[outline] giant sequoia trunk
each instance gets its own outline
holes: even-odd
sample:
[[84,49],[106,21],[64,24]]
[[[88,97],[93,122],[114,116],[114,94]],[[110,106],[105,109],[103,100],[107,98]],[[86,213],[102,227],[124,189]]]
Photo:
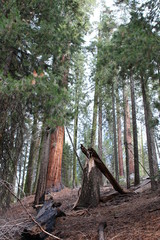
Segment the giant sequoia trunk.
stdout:
[[[51,133],[50,150],[49,156],[49,160],[47,173],[46,190],[54,191],[58,191],[61,190],[62,186],[61,181],[61,177],[62,157],[63,152],[64,132],[64,126],[57,126],[55,130]],[[61,83],[64,88],[67,89],[68,85],[69,62],[69,58],[68,54],[64,54],[62,57],[61,61],[62,67],[63,65],[64,71],[62,81],[62,83]],[[69,48],[70,44],[68,44],[68,49],[67,49],[69,52]]]
[[46,188],[47,190],[56,191],[60,190],[62,188],[61,179],[61,174],[62,158],[63,150],[64,132],[64,127],[57,126],[55,130],[51,135],[50,149],[49,158],[48,168],[47,173],[47,177]]

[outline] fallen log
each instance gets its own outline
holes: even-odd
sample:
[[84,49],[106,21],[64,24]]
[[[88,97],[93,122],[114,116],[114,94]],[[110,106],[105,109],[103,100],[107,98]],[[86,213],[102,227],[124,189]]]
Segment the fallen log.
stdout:
[[101,222],[99,225],[98,229],[99,239],[100,240],[105,240],[104,233],[104,229],[105,229],[107,225],[106,222]]
[[139,186],[134,187],[134,192],[136,193],[140,193],[146,190],[151,188],[151,180],[149,179],[144,179],[146,180],[142,181],[143,182],[138,185]]
[[128,193],[119,185],[119,184],[110,172],[103,162],[100,158],[96,151],[92,148],[88,148],[88,151],[81,143],[81,148],[82,152],[86,155],[87,158],[91,158],[91,156],[94,160],[97,167],[109,181],[112,185],[115,190],[122,194]]
[[[48,202],[47,200],[39,211],[35,219],[35,220],[39,225],[43,227],[43,228],[46,232],[50,233],[53,231],[55,224],[56,218],[58,217],[65,216],[65,213],[60,210],[60,209],[55,207],[53,200],[49,200]],[[25,227],[22,233],[22,240],[33,240],[31,239],[41,240],[45,239],[48,235],[45,232],[41,231],[39,227],[34,223],[30,223],[29,225]]]
[[100,198],[100,202],[103,202],[104,203],[108,201],[113,199],[114,198],[120,194],[117,192],[113,192],[111,193],[110,193],[106,195],[101,195]]

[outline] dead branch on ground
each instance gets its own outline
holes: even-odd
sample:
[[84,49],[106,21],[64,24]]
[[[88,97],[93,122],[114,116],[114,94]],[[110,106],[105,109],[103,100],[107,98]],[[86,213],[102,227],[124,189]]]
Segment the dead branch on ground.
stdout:
[[61,239],[51,234],[43,229],[43,228],[34,218],[28,211],[26,207],[25,207],[20,199],[20,198],[17,197],[12,191],[9,186],[11,185],[7,182],[3,180],[0,180],[0,183],[10,192],[12,196],[14,196],[21,205],[22,207],[25,211],[31,220],[33,222],[38,226],[41,231],[54,239],[56,239],[61,240]]

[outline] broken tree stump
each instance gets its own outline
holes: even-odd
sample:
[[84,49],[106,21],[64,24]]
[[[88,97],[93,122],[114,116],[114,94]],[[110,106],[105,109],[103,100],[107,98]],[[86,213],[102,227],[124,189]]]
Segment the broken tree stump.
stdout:
[[[35,219],[38,224],[46,231],[50,233],[53,231],[55,224],[56,218],[58,217],[65,216],[65,213],[63,212],[58,208],[56,208],[54,203],[52,199],[50,200],[45,202],[41,209],[39,211]],[[42,231],[41,230],[34,222],[32,223],[31,223],[26,227],[24,229],[22,233],[22,240],[33,240],[31,239],[41,240],[45,239],[47,236],[47,234]]]
[[86,161],[86,165],[83,172],[83,180],[80,194],[78,199],[73,208],[74,209],[84,208],[91,207],[95,207],[99,204],[100,200],[100,188],[98,174],[97,170],[99,169],[110,182],[115,190],[119,192],[121,194],[123,194],[128,193],[123,190],[119,184],[110,172],[102,161],[94,149],[92,148],[86,149],[81,143],[81,149],[82,151],[86,156],[88,160]]
[[100,198],[100,188],[97,175],[97,168],[95,164],[95,162],[93,158],[90,158],[89,161],[86,162],[86,165],[83,172],[83,181],[80,194],[78,199],[74,207],[74,209],[78,209],[90,207],[95,207],[99,204]]
[[92,148],[88,148],[88,151],[81,143],[81,148],[82,152],[86,155],[87,158],[92,157],[94,160],[97,167],[109,181],[112,185],[115,190],[122,194],[125,194],[126,192],[124,190],[119,184],[110,172],[103,162],[100,158],[96,151]]

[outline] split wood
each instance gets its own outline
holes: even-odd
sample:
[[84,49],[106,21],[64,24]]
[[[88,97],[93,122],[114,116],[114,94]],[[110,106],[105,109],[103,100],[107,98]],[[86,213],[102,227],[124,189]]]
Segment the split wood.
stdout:
[[116,180],[106,166],[101,159],[97,153],[93,148],[90,148],[86,149],[81,143],[81,149],[82,151],[86,156],[89,160],[92,157],[94,160],[95,164],[97,167],[109,181],[112,185],[115,190],[122,194],[127,194],[128,192],[123,189]]

